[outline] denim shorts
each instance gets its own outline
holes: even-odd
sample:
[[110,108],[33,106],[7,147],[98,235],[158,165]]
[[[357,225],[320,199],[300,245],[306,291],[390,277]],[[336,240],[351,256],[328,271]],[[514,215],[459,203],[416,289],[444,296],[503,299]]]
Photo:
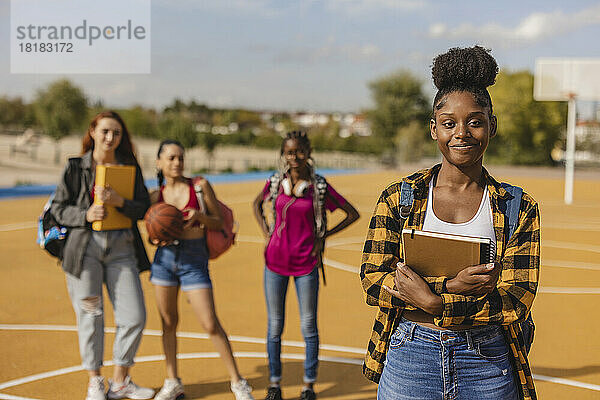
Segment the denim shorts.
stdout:
[[157,286],[181,286],[182,291],[187,291],[197,289],[212,288],[212,283],[209,275],[208,266],[208,253],[204,237],[199,239],[181,240],[176,244],[166,246],[162,246],[157,249],[151,269],[151,274],[150,281]]
[[402,318],[398,327],[391,337],[384,368],[378,387],[378,400],[420,399],[425,400],[445,399],[518,400],[518,395],[509,351],[501,326],[486,326],[465,331],[441,331],[422,326]]

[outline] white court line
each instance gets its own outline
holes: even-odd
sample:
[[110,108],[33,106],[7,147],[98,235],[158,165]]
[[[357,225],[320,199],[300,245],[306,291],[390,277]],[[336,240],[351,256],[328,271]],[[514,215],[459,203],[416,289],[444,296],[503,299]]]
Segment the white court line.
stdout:
[[538,288],[538,293],[555,294],[600,294],[600,288],[592,287],[542,287]]
[[37,227],[38,223],[35,221],[30,221],[28,222],[24,222],[8,224],[0,225],[0,232],[6,232],[18,230],[28,229]]
[[[79,371],[84,369],[79,365],[41,373],[13,380],[6,382],[0,383],[0,390],[47,378]],[[581,388],[597,391],[600,391],[600,385],[591,384],[567,379],[551,377],[542,375],[533,374],[534,379]],[[362,365],[362,359],[356,359],[340,357],[323,356],[319,356],[319,360],[333,362],[357,365]],[[219,354],[215,352],[210,353],[188,353],[178,354],[178,359],[218,358]],[[234,352],[235,358],[267,358],[267,354],[263,352]],[[136,357],[135,360],[138,363],[164,360],[164,355],[153,355],[149,356]],[[18,326],[28,327],[32,329],[42,330],[43,325],[8,325],[0,325],[0,329],[8,329],[17,330]],[[284,359],[290,359],[303,360],[305,356],[304,354],[284,353],[280,356]],[[48,325],[49,330],[65,330],[74,331],[77,327],[60,325]],[[0,399],[15,400],[38,400],[36,399],[0,394]],[[208,335],[192,333],[189,332],[185,334],[196,337],[208,338]],[[159,331],[151,330],[145,330],[144,334],[155,333]],[[113,365],[112,361],[107,361],[103,363],[106,366]],[[264,344],[264,339],[250,338],[256,341],[262,341]],[[361,354],[365,351],[361,349],[347,348],[353,350],[360,350]],[[347,347],[335,346],[331,346],[342,349]],[[114,327],[109,329],[114,331]]]
[[542,247],[547,247],[563,249],[572,250],[588,251],[589,252],[600,253],[600,246],[597,245],[587,244],[572,243],[556,241],[552,241],[542,240]]
[[[571,243],[565,242],[544,240],[542,243],[542,247],[549,248],[547,247],[554,248],[586,251],[600,253],[600,246],[596,245],[588,244]],[[326,241],[326,248],[352,244],[364,243],[365,237],[351,237],[349,238],[344,238],[334,239]],[[239,236],[235,239],[240,242],[259,243],[265,244],[266,239],[256,236]]]
[[39,399],[21,397],[12,395],[4,394],[0,393],[0,399],[5,400],[37,400]]
[[341,245],[355,244],[359,243],[363,244],[365,240],[365,236],[357,236],[355,237],[347,237],[330,239],[326,240],[326,246],[329,247],[333,247]]
[[574,230],[592,232],[600,232],[600,224],[578,224],[556,223],[550,223],[546,222],[540,227],[543,229],[551,229],[570,230]]
[[[80,371],[83,371],[83,366],[79,365],[59,369],[57,370],[44,372],[5,382],[0,383],[0,390],[21,385],[40,380]],[[363,359],[355,359],[339,357],[319,356],[319,361],[342,363],[356,365],[362,365]],[[183,353],[177,355],[177,359],[219,358],[221,356],[216,352],[208,353]],[[234,358],[268,358],[267,353],[263,352],[233,352]],[[165,355],[153,355],[137,357],[133,360],[137,363],[161,361],[165,359]],[[304,360],[305,354],[286,353],[282,353],[280,358],[287,359]],[[103,366],[111,366],[115,364],[112,361],[108,360],[103,362]],[[6,396],[1,394],[0,396]]]
[[544,261],[544,259],[541,263],[542,266],[553,267],[565,268],[572,269],[580,269],[593,270],[600,271],[600,265],[596,264],[580,262],[553,260]]
[[[590,287],[545,287],[538,287],[538,293],[551,294],[582,294],[580,295],[600,294],[600,288]],[[328,266],[341,270],[358,274],[359,272],[359,268],[333,260],[329,259],[325,257],[322,261]],[[571,267],[565,267],[568,268],[579,268],[576,266]]]
[[359,268],[351,265],[346,264],[324,257],[323,259],[323,263],[328,266],[341,270],[357,274],[359,273]]
[[534,379],[560,384],[597,391],[600,391],[600,385],[591,384],[567,379],[561,378],[552,377],[543,375],[533,374]]
[[543,206],[554,206],[563,208],[567,207],[572,209],[573,208],[596,208],[599,206],[595,203],[584,203],[584,202],[576,204],[572,204],[567,206],[565,206],[564,201],[560,201],[546,200],[548,201],[541,202],[540,205]]
[[266,238],[264,238],[256,236],[251,236],[237,235],[235,239],[236,242],[257,243],[262,244],[266,244]]
[[[77,332],[77,326],[61,325],[45,325],[23,324],[0,324],[0,330],[14,330],[21,331],[25,330],[42,331],[60,331]],[[319,348],[323,350],[336,351],[363,355],[365,350],[361,348],[324,344],[320,344]],[[228,336],[231,341],[238,342],[258,344],[266,344],[266,339],[234,335]],[[181,338],[204,339],[210,339],[209,335],[204,333],[188,332],[177,332],[176,336]],[[298,341],[282,340],[282,345],[286,346],[304,348],[304,341]],[[143,334],[149,336],[162,336],[162,331],[156,330],[144,329]],[[116,333],[115,327],[105,327],[104,331],[107,333]]]
[[[600,294],[600,288],[588,287],[589,288],[566,287],[542,287],[538,288],[538,293],[551,294]],[[552,260],[542,261],[542,265],[566,268],[599,270],[600,266],[588,263],[566,262]],[[340,270],[357,274],[359,273],[359,267],[347,264],[325,257],[322,261],[328,266]],[[365,239],[357,237],[352,238],[343,238],[332,240],[327,243],[327,247],[343,246],[349,244],[354,244]],[[239,241],[258,242],[258,237],[244,237]],[[562,244],[559,242],[551,242],[550,247],[555,244]],[[587,249],[588,245],[581,245]],[[262,239],[259,243],[265,243]],[[567,263],[572,265],[563,265]],[[600,246],[594,246],[600,248]]]

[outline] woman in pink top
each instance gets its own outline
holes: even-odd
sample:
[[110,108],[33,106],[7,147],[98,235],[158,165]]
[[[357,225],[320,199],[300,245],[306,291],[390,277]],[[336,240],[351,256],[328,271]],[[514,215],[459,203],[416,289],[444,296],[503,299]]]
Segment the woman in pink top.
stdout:
[[[269,239],[265,252],[265,265],[264,280],[268,317],[267,345],[271,383],[266,400],[281,400],[280,382],[281,378],[281,335],[283,330],[286,292],[290,276],[294,278],[299,305],[302,333],[305,341],[306,355],[304,366],[304,386],[301,396],[302,400],[311,400],[316,398],[313,387],[317,374],[319,339],[317,325],[317,304],[319,281],[318,269],[322,261],[321,257],[325,238],[344,229],[358,219],[359,215],[356,209],[321,177],[315,174],[311,154],[310,142],[305,132],[288,132],[281,145],[282,171],[274,174],[267,182],[254,201],[255,216],[264,233]],[[339,208],[345,212],[346,218],[328,231],[326,224],[326,210],[333,211]],[[262,205],[267,200],[271,202],[273,217],[270,226],[266,221]]]

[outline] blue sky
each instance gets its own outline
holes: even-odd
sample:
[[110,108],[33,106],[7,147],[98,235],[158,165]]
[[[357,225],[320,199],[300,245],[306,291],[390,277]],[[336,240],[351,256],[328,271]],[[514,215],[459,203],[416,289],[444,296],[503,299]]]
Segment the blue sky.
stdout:
[[[205,103],[211,106],[277,110],[356,111],[371,105],[368,82],[400,69],[408,69],[423,80],[425,89],[431,93],[430,66],[432,58],[450,47],[481,44],[491,49],[501,68],[533,70],[536,57],[600,57],[600,3],[596,1],[458,1],[453,2],[404,0],[310,0],[304,1],[228,0],[152,0],[152,73],[143,75],[74,74],[65,76],[83,88],[92,101],[101,99],[107,107],[124,107],[138,104],[154,107],[162,107],[177,98]],[[9,49],[9,28],[10,12],[8,0],[0,0],[0,51],[5,55],[0,62],[0,96],[21,96],[30,101],[38,89],[65,75],[38,75],[10,74]]]

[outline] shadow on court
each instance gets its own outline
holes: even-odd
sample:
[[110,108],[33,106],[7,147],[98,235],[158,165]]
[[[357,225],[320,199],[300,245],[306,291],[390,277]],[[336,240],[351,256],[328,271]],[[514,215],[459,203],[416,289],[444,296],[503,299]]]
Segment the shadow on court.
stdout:
[[[360,366],[352,365],[344,365],[328,362],[320,362],[318,382],[316,387],[318,398],[339,398],[345,395],[351,395],[352,399],[361,400],[374,399],[376,387],[363,377]],[[302,387],[303,365],[302,361],[282,361],[283,370],[282,389],[284,399],[300,398],[299,388]],[[185,384],[186,398],[202,398],[213,394],[230,393],[228,381]],[[257,373],[261,377],[247,378],[248,382],[254,389],[253,393],[257,400],[262,398],[268,384],[268,366],[264,365],[256,368],[254,373],[248,375],[255,376]]]
[[584,366],[575,368],[564,368],[542,367],[537,366],[533,368],[533,373],[536,374],[563,378],[568,377],[574,377],[583,375],[594,374],[600,373],[600,365],[588,365]]

